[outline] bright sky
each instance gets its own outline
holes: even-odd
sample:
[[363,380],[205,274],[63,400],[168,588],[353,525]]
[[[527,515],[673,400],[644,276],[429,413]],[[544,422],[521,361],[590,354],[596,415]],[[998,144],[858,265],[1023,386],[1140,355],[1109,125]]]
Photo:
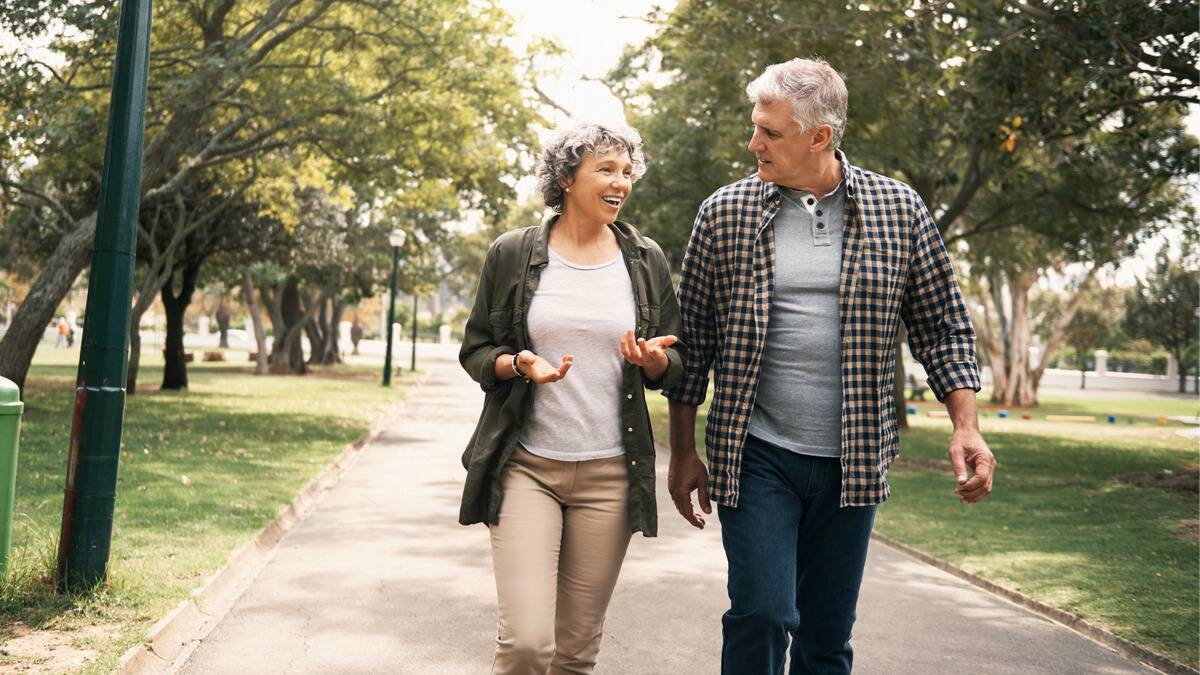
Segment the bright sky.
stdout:
[[[564,107],[579,121],[618,123],[625,121],[620,104],[602,84],[584,79],[604,77],[615,65],[626,46],[640,43],[654,32],[654,26],[642,19],[656,6],[672,8],[675,0],[560,0],[553,2],[541,0],[499,0],[499,4],[516,18],[517,48],[522,48],[542,37],[547,37],[558,43],[567,53],[553,63],[538,64],[548,71],[538,82],[539,87],[551,98]],[[567,124],[571,119],[555,110],[549,117],[554,125]]]

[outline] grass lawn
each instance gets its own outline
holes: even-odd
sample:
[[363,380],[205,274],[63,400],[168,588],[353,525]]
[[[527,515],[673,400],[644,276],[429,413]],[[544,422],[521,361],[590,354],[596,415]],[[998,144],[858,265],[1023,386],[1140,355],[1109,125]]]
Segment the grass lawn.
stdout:
[[92,650],[98,655],[83,668],[87,672],[111,672],[123,651],[142,640],[146,630],[223,564],[231,551],[250,540],[307,482],[401,398],[410,381],[406,373],[390,391],[380,386],[378,369],[353,366],[325,367],[306,377],[255,376],[244,352],[229,352],[232,363],[194,363],[189,366],[190,389],[185,392],[160,392],[161,355],[144,353],[140,393],[128,399],[115,514],[109,583],[88,597],[64,597],[53,592],[52,581],[61,516],[77,350],[42,348],[29,375],[22,428],[10,577],[0,590],[0,663],[31,660],[8,653],[8,642],[32,628],[63,633],[63,649]]
[[[918,404],[920,414],[909,416],[912,428],[901,435],[901,456],[889,474],[893,497],[880,508],[876,523],[877,531],[1074,614],[1121,636],[1190,665],[1198,666],[1197,626],[1200,621],[1200,537],[1197,520],[1200,441],[1173,433],[1184,425],[1158,426],[1158,416],[1197,415],[1195,399],[1148,400],[1132,393],[1126,398],[1055,398],[1030,411],[1033,420],[1020,420],[1022,410],[1012,408],[1009,419],[997,419],[994,410],[980,420],[983,432],[999,462],[994,491],[983,503],[966,507],[956,500],[946,450],[951,428],[949,421],[924,414],[941,406],[935,403]],[[666,443],[667,407],[662,396],[650,396],[656,438]],[[1044,414],[1095,414],[1097,423],[1055,423],[1043,421]],[[1121,417],[1115,426],[1103,422],[1110,412]]]

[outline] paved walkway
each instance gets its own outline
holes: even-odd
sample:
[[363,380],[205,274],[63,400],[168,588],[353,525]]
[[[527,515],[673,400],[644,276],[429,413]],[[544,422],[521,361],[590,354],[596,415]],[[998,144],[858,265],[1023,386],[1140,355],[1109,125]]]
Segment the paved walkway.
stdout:
[[[195,649],[183,673],[487,673],[490,666],[495,627],[495,601],[486,529],[459,527],[456,520],[463,471],[458,458],[471,433],[483,395],[451,360],[424,358],[421,366],[433,372],[407,410],[360,458],[311,515],[281,542],[269,562],[213,632]],[[855,635],[857,673],[1153,673],[1072,632],[875,542],[871,551]],[[705,531],[695,531],[675,515],[665,493],[666,466],[659,458],[660,537],[634,539],[610,610],[597,673],[606,674],[705,674],[718,672],[725,566],[715,517]]]

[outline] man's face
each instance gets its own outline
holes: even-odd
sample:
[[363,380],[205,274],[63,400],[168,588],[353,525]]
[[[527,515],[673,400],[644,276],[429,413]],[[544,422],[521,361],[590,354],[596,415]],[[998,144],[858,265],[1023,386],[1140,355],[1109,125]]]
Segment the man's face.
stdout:
[[799,187],[814,172],[816,157],[813,132],[803,132],[793,117],[790,103],[782,100],[769,103],[756,103],[752,113],[753,133],[747,147],[758,158],[758,175],[761,180],[791,187]]

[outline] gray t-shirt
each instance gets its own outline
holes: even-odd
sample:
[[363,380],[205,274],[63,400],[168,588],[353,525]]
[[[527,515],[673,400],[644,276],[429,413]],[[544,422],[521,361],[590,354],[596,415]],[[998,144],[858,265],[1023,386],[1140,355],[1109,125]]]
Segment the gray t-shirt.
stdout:
[[773,221],[775,241],[775,285],[755,403],[748,429],[749,433],[773,444],[801,454],[832,457],[841,456],[841,408],[842,402],[838,290],[841,262],[845,189],[844,183],[822,198],[780,186],[782,206]]
[[575,265],[549,249],[549,258],[529,307],[527,321],[532,350],[556,366],[564,354],[573,354],[574,361],[566,376],[560,381],[536,386],[531,414],[519,441],[533,455],[561,461],[579,461],[615,457],[624,453],[620,415],[623,358],[619,342],[626,331],[635,327],[636,305],[629,273],[620,253],[607,263],[591,266]]

